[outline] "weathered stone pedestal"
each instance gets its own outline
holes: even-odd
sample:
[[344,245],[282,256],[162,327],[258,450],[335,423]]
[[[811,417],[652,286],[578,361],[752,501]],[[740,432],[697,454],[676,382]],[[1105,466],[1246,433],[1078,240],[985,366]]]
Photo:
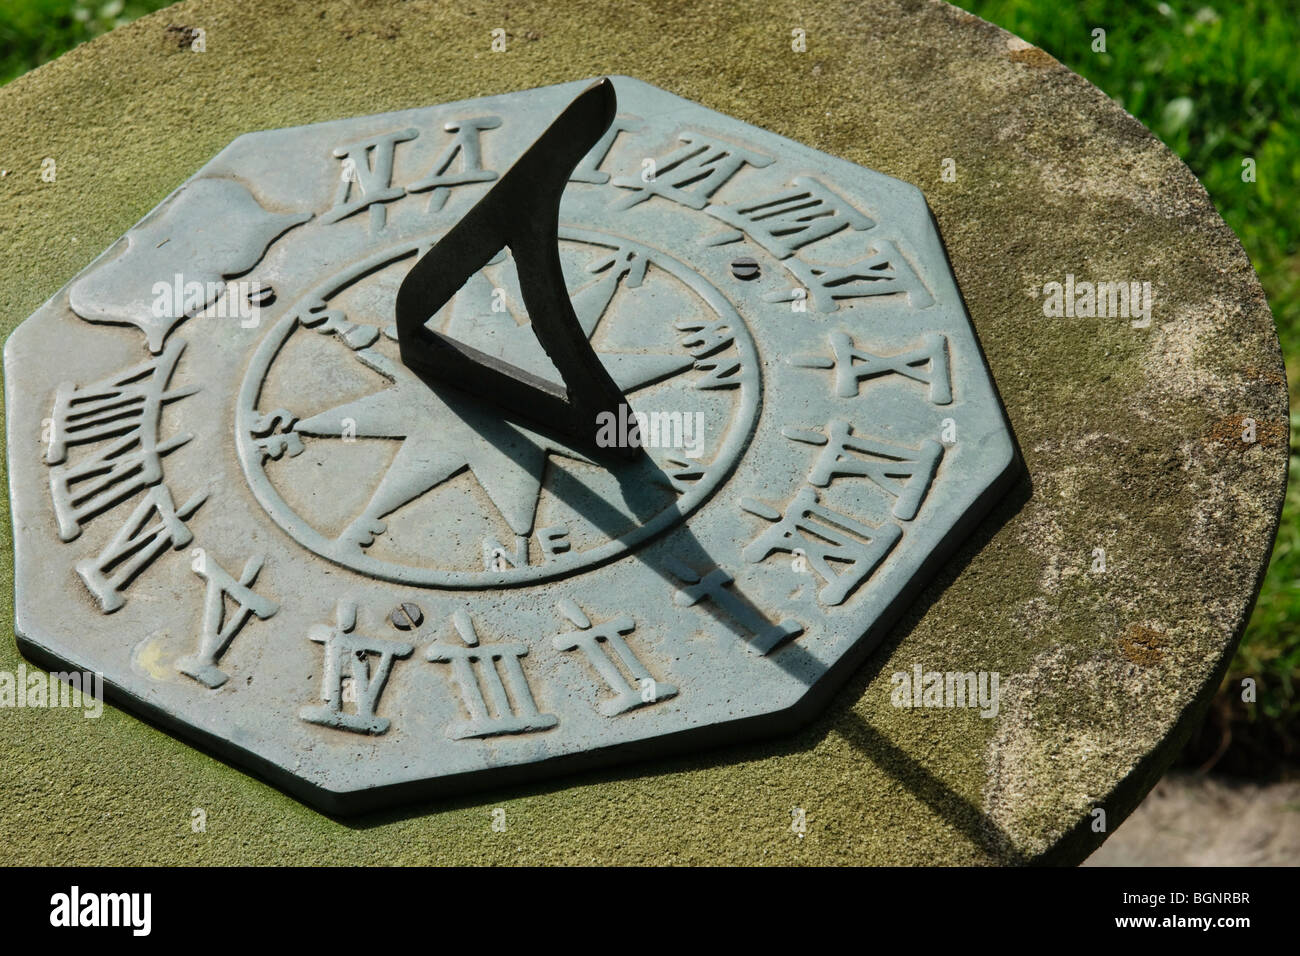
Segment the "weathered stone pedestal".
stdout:
[[[336,821],[112,706],[97,720],[70,709],[0,708],[0,842],[5,863],[1075,863],[1111,832],[1159,777],[1215,690],[1247,618],[1272,542],[1287,473],[1287,389],[1272,319],[1250,264],[1192,173],[1135,120],[1048,55],[950,6],[912,2],[824,3],[802,12],[770,3],[470,6],[437,2],[329,4],[209,2],[185,3],[129,25],[0,90],[0,236],[9,264],[0,280],[0,317],[5,335],[197,168],[240,133],[513,91],[608,73],[628,74],[782,135],[917,185],[927,196],[1030,473],[964,545],[820,718],[790,736]],[[996,673],[1001,695],[995,715],[976,708],[904,707],[896,673]],[[23,662],[12,640],[0,642],[0,670],[16,673]],[[0,630],[13,633],[12,596],[7,593]],[[5,542],[0,573],[12,581],[12,551]]]

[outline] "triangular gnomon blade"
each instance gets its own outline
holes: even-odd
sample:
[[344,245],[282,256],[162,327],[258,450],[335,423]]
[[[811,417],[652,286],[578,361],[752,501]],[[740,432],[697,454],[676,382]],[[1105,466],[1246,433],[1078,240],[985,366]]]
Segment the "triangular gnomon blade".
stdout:
[[[604,134],[615,117],[616,100],[612,84],[606,77],[580,94],[462,219],[409,271],[396,296],[396,320],[401,357],[405,364],[432,385],[449,384],[493,403],[521,418],[559,432],[584,447],[634,458],[640,447],[596,449],[597,418],[603,411],[617,416],[626,399],[600,361],[575,314],[563,277],[558,248],[558,218],[561,195],[575,167]],[[425,325],[502,247],[511,249],[526,309],[538,341],[561,376],[563,388],[429,328]]]

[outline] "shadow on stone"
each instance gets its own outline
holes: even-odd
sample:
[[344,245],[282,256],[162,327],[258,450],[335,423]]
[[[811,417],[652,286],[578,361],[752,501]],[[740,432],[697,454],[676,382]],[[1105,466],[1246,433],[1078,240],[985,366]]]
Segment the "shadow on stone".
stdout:
[[[642,756],[637,764],[583,771],[541,780],[487,788],[470,794],[435,798],[349,817],[330,817],[351,829],[364,830],[431,813],[480,806],[572,788],[668,774],[699,771],[739,763],[794,755],[814,750],[831,732],[837,732],[857,751],[980,848],[1002,863],[1023,864],[1029,860],[1015,848],[1013,841],[982,809],[955,791],[856,712],[854,706],[899,645],[905,641],[930,608],[971,562],[1032,497],[1032,482],[1026,474],[1003,497],[942,566],[868,658],[834,694],[820,714],[793,733],[763,740],[716,746],[705,752],[668,757]],[[692,538],[693,545],[707,559],[706,551]],[[652,741],[642,754],[654,749]]]

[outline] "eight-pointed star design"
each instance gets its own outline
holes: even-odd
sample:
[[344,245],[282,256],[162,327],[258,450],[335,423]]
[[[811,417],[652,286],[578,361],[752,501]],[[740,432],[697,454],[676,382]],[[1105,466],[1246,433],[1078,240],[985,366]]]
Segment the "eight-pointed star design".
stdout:
[[[548,456],[552,451],[584,462],[590,460],[563,441],[502,418],[498,411],[450,388],[435,391],[401,363],[368,348],[357,357],[393,383],[386,388],[298,421],[294,431],[308,436],[398,439],[403,443],[362,513],[339,536],[340,543],[359,552],[387,530],[385,517],[468,467],[515,535],[528,535],[532,530]],[[478,272],[454,298],[446,334],[552,381],[557,378],[530,326],[518,324],[510,314],[490,311],[494,288],[483,272]],[[573,295],[574,309],[589,339],[609,307],[620,283],[635,289],[645,274],[645,262],[617,255],[604,260],[603,274]],[[624,395],[674,375],[694,365],[689,354],[597,352]]]

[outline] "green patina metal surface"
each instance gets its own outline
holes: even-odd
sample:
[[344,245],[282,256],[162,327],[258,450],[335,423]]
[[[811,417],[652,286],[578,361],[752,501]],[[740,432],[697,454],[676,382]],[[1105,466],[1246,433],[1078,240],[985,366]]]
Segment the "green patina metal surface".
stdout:
[[[819,719],[792,737],[337,823],[113,708],[91,721],[70,710],[1,709],[0,826],[8,862],[484,862],[960,863],[1080,860],[1103,836],[1090,831],[1092,808],[1105,807],[1112,830],[1154,782],[1214,689],[1246,618],[1271,543],[1285,480],[1287,403],[1284,371],[1269,313],[1250,264],[1191,173],[1130,116],[1045,54],[966,14],[932,2],[830,3],[799,13],[779,4],[339,4],[191,2],[139,20],[0,90],[0,236],[8,261],[0,286],[4,334],[238,133],[480,96],[613,72],[635,76],[713,108],[924,189],[1025,456],[1030,477],[968,542]],[[1000,672],[1003,706],[994,720],[973,709],[904,709],[891,706],[891,673],[923,669]],[[1152,324],[1134,329],[1128,319],[1045,317],[1042,287],[1072,275],[1092,280],[1152,282]],[[207,51],[193,53],[169,24],[203,28]],[[0,670],[17,671],[21,659],[12,641],[0,643]],[[495,28],[507,30],[507,52],[490,51]],[[794,807],[806,812],[806,834],[791,832]],[[2,578],[12,581],[7,516]],[[46,156],[58,165],[55,183],[39,176]],[[806,52],[790,48],[794,28],[806,31]],[[192,832],[193,809],[206,812],[206,832]],[[1092,571],[1096,547],[1106,549],[1106,572]],[[1247,418],[1256,422],[1257,442],[1241,441]],[[505,830],[492,830],[494,807],[505,808]],[[11,594],[0,627],[12,633]]]
[[[15,629],[22,652],[52,670],[101,672],[112,700],[247,765],[325,812],[354,812],[501,783],[793,730],[813,716],[1023,470],[925,200],[917,189],[733,121],[627,76],[589,86],[586,80],[461,103],[240,136],[67,287],[18,328],[5,345],[9,487],[15,533]],[[559,401],[556,334],[578,338],[623,407],[625,388],[646,420],[644,454],[611,463],[617,423]],[[536,247],[499,234],[468,240],[497,201],[512,224],[557,215],[539,208],[539,178],[560,210],[544,247],[573,292],[572,331],[549,313]],[[568,103],[597,104],[621,120],[607,146],[557,130],[576,158],[548,168],[517,154]],[[232,316],[243,292],[222,292],[215,313],[190,317],[149,297],[159,278],[167,290],[198,270],[274,291],[268,310]],[[158,513],[176,514],[159,551],[128,582],[115,535]],[[654,200],[639,174],[645,154],[676,156],[685,149],[748,156],[694,187],[702,170],[666,157]],[[479,168],[446,173],[435,204],[411,171],[434,167],[448,148],[437,135],[455,127]],[[497,406],[518,373],[547,384],[520,400],[536,417],[527,425]],[[340,188],[340,141],[374,153],[356,187]],[[730,272],[745,247],[764,255],[763,276],[741,283]],[[156,401],[124,415],[123,377]],[[416,609],[405,630],[384,620],[404,598]],[[695,458],[693,479],[670,479],[680,455]],[[568,185],[574,167],[592,148],[593,172]],[[214,614],[222,592],[251,610]],[[238,582],[221,566],[250,552]],[[571,389],[596,377],[587,369],[563,377]],[[270,410],[290,430],[265,436]],[[185,452],[152,453],[184,437]],[[409,291],[436,276],[441,290]],[[758,221],[735,211],[761,203]],[[44,454],[24,451],[46,434]]]

